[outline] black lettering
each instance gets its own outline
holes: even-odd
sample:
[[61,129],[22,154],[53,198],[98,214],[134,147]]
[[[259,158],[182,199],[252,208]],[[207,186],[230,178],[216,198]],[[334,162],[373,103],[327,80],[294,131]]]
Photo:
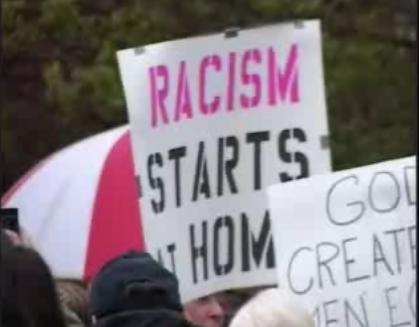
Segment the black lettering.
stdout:
[[205,147],[204,142],[200,141],[199,144],[199,148],[194,180],[194,185],[192,201],[196,201],[200,193],[204,194],[207,199],[211,196],[208,171],[207,165],[207,161],[205,155],[205,151],[204,153]]
[[[216,275],[224,275],[230,273],[233,268],[234,262],[234,224],[233,219],[229,216],[222,217],[218,217],[214,225],[214,268]],[[220,231],[222,228],[226,228],[228,233],[227,252],[227,261],[224,265],[220,263]],[[222,251],[225,252],[225,247],[221,247]]]
[[270,136],[269,131],[264,131],[262,132],[247,133],[246,136],[246,142],[249,143],[253,143],[254,145],[254,190],[260,190],[261,188],[261,156],[262,158],[261,151],[261,146],[262,142],[265,142],[269,140]]
[[364,275],[353,277],[355,276],[350,276],[350,272],[349,270],[351,265],[355,263],[355,259],[352,257],[353,258],[348,258],[347,251],[347,243],[354,241],[358,239],[355,237],[351,238],[345,239],[342,242],[343,257],[344,263],[345,272],[346,280],[348,283],[357,281],[370,278],[370,276],[368,275]]
[[[406,166],[408,167],[404,167],[404,178],[406,190],[408,205],[412,206],[416,205],[416,194],[412,196],[412,192],[415,192],[415,187],[411,183],[411,181],[415,181],[416,171],[416,167],[414,166]],[[410,170],[411,172],[410,176],[409,174]]]
[[[275,268],[275,261],[273,241],[271,233],[271,229],[269,215],[269,211],[267,210],[263,219],[261,230],[258,237],[255,237],[251,232],[249,227],[248,218],[244,212],[241,216],[242,234],[242,271],[249,271],[251,267],[250,264],[251,255],[258,268],[262,260],[262,256],[266,248],[266,268]],[[251,240],[251,251],[250,248],[250,242],[249,237]]]
[[198,282],[198,267],[197,262],[200,257],[203,261],[203,279],[206,280],[208,279],[208,258],[207,243],[208,245],[207,238],[207,222],[203,220],[202,225],[202,246],[196,246],[195,237],[195,228],[194,224],[190,225],[190,239],[191,243],[190,246],[191,252],[193,280],[195,284]]
[[[329,190],[327,195],[326,208],[328,218],[330,222],[336,225],[345,226],[343,225],[348,225],[355,222],[361,218],[365,211],[365,206],[363,202],[359,201],[353,201],[346,204],[346,207],[358,206],[360,209],[358,213],[354,216],[351,215],[349,218],[342,219],[338,219],[332,214],[331,205],[331,199],[334,194],[336,187],[344,182],[348,181],[353,180],[355,185],[359,185],[359,178],[355,175],[351,175],[342,178],[335,182]],[[352,192],[353,194],[357,194],[357,192]]]
[[393,286],[394,287],[387,288],[384,290],[387,304],[389,312],[390,324],[391,327],[408,326],[412,324],[408,321],[402,322],[395,322],[394,311],[396,311],[397,307],[397,305],[396,304],[391,302],[390,295],[389,297],[390,292],[397,290],[397,287]]
[[250,262],[250,236],[249,238],[250,230],[249,223],[247,218],[245,214],[242,214],[241,219],[241,227],[242,225],[241,233],[242,245],[241,249],[242,251],[241,255],[242,259],[242,271],[245,272],[250,271],[251,267]]
[[362,314],[362,318],[360,316],[351,305],[347,299],[344,300],[345,319],[347,327],[351,327],[352,326],[350,318],[352,316],[356,320],[358,324],[357,323],[358,326],[367,327],[369,326],[369,321],[365,302],[363,297],[362,294],[359,298],[361,303]]
[[163,165],[163,159],[161,153],[154,153],[149,156],[147,162],[148,174],[149,184],[152,189],[158,189],[160,193],[160,198],[159,202],[154,199],[151,200],[152,211],[156,214],[163,212],[165,205],[165,196],[164,185],[163,181],[161,177],[154,178],[152,168],[155,165],[162,167]]
[[[319,286],[322,290],[324,288],[323,281],[322,272],[321,267],[324,267],[327,271],[332,285],[336,287],[336,284],[332,270],[328,264],[334,260],[339,254],[339,248],[336,244],[329,242],[322,242],[317,245],[316,248],[317,268],[319,280]],[[324,259],[322,253],[321,255],[321,249],[325,248],[328,248],[333,250],[334,252],[326,258]]]
[[186,154],[186,147],[185,146],[181,147],[180,147],[169,150],[169,160],[174,160],[175,189],[176,207],[180,207],[181,205],[181,192],[180,171],[180,159],[184,157]]
[[311,290],[312,287],[314,282],[312,277],[310,277],[307,287],[306,287],[302,289],[297,289],[294,284],[292,280],[292,266],[294,261],[297,257],[302,251],[308,251],[312,252],[313,250],[312,248],[306,247],[301,247],[296,250],[292,255],[288,266],[287,273],[288,280],[288,284],[293,292],[296,294],[304,294]]
[[400,251],[398,234],[401,232],[404,232],[405,230],[404,228],[400,228],[400,229],[385,231],[385,234],[389,234],[393,235],[394,245],[396,258],[397,266],[397,270],[400,275],[401,271],[401,264]]
[[223,188],[224,172],[227,180],[230,190],[235,195],[238,191],[234,178],[233,171],[236,167],[238,163],[239,155],[239,144],[237,138],[233,136],[228,136],[225,140],[226,141],[225,146],[231,148],[232,148],[232,157],[227,160],[224,159],[224,138],[219,138],[218,145],[218,172],[217,177],[218,181],[217,186],[217,195],[222,197],[224,186]]
[[411,261],[412,269],[415,270],[416,270],[416,245],[417,247],[416,240],[416,225],[413,225],[408,227],[408,236],[409,246],[411,257]]
[[[300,175],[297,176],[296,179],[300,179],[303,178],[308,177],[310,173],[309,170],[309,163],[308,159],[304,153],[297,151],[294,154],[294,160],[295,162],[300,164]],[[305,133],[302,129],[298,128],[294,128],[293,131],[293,135],[295,139],[304,144],[307,140]]]
[[373,258],[374,276],[377,276],[377,265],[379,262],[383,262],[385,266],[391,275],[394,275],[394,273],[387,261],[381,244],[378,238],[374,233],[373,236]]
[[176,273],[176,268],[175,257],[174,253],[176,250],[176,244],[172,243],[167,246],[167,250],[170,255],[172,268],[171,272],[172,271],[175,275]]
[[324,314],[325,318],[325,325],[326,327],[334,323],[338,323],[340,321],[336,318],[329,318],[328,306],[338,303],[338,300],[336,299],[333,300],[329,301],[323,303]]
[[[401,194],[400,193],[400,187],[396,178],[392,173],[385,171],[381,171],[383,172],[379,172],[375,173],[369,185],[368,192],[369,201],[371,205],[371,208],[375,211],[381,213],[389,212],[395,209],[398,205],[400,201]],[[394,184],[395,188],[394,189],[398,191],[395,195],[394,203],[389,205],[388,207],[383,207],[379,208],[376,203],[373,196],[375,194],[374,189],[375,184],[378,179],[379,175],[384,177],[386,176],[390,178],[390,179]],[[386,188],[388,188],[387,185]]]
[[289,139],[291,139],[291,131],[294,139],[298,140],[301,143],[305,143],[307,139],[305,133],[302,129],[298,128],[293,128],[292,130],[286,129],[281,132],[278,137],[278,148],[279,156],[282,161],[286,163],[290,163],[297,162],[300,166],[300,174],[294,177],[289,175],[288,173],[283,172],[279,174],[279,178],[281,182],[287,182],[292,180],[306,177],[310,175],[309,168],[309,162],[307,157],[301,152],[297,151],[294,153],[294,157],[292,156],[292,152],[288,151],[286,146]]
[[[287,140],[291,138],[291,131],[290,129],[286,129],[282,131],[281,132],[278,137],[278,147],[279,155],[280,159],[286,163],[292,163],[292,158],[291,153],[287,151],[286,146]],[[279,180],[282,182],[287,182],[293,180],[293,177],[284,172],[283,172],[279,174]]]

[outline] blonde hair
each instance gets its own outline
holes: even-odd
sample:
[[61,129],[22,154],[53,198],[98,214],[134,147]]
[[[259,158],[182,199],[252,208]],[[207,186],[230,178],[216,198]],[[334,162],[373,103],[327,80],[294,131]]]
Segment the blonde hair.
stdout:
[[90,322],[90,318],[88,301],[88,297],[87,290],[83,283],[77,280],[62,279],[60,280],[56,280],[56,286],[59,299],[62,305],[75,314],[85,323]]
[[270,288],[259,293],[242,307],[233,318],[229,326],[230,327],[314,327],[314,322],[307,310],[300,305],[298,303],[288,292],[275,288]]

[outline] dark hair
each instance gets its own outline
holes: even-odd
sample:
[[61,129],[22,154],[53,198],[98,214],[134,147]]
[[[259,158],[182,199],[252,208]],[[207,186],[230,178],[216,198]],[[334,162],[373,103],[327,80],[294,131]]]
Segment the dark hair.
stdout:
[[0,228],[0,238],[1,254],[8,249],[13,246],[14,246],[12,241],[7,235],[2,228],[1,230]]
[[65,327],[65,323],[56,292],[53,279],[50,270],[44,261],[38,253],[31,249],[19,246],[7,246],[1,248],[1,293],[2,313],[1,318],[2,326],[9,327],[45,327],[49,326],[58,327]]

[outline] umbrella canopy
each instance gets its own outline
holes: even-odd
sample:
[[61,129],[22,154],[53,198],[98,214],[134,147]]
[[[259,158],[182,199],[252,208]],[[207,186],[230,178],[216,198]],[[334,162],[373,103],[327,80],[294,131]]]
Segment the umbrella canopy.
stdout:
[[41,254],[50,266],[54,275],[59,278],[91,279],[106,261],[130,249],[143,250],[144,246],[138,197],[138,189],[135,181],[134,166],[129,129],[127,125],[94,136],[60,150],[39,163],[21,178],[1,199],[2,207],[17,207],[19,211],[19,223],[32,240],[34,246]]

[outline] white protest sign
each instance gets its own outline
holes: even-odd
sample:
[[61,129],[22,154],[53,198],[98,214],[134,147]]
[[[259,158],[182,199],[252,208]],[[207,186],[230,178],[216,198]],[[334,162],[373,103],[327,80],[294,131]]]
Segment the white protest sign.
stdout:
[[370,327],[414,326],[416,321],[416,171],[415,156],[325,175],[312,177],[302,180],[270,187],[268,191],[277,260],[278,284],[296,294],[313,314],[317,327],[327,326]]
[[160,43],[144,47],[119,51],[118,58],[129,114],[136,172],[141,186],[140,204],[146,248],[179,277],[182,299],[186,301],[220,290],[274,283],[276,279],[272,237],[265,188],[272,184],[330,171],[330,152],[324,141],[328,135],[324,88],[320,30],[318,21],[306,21]]

